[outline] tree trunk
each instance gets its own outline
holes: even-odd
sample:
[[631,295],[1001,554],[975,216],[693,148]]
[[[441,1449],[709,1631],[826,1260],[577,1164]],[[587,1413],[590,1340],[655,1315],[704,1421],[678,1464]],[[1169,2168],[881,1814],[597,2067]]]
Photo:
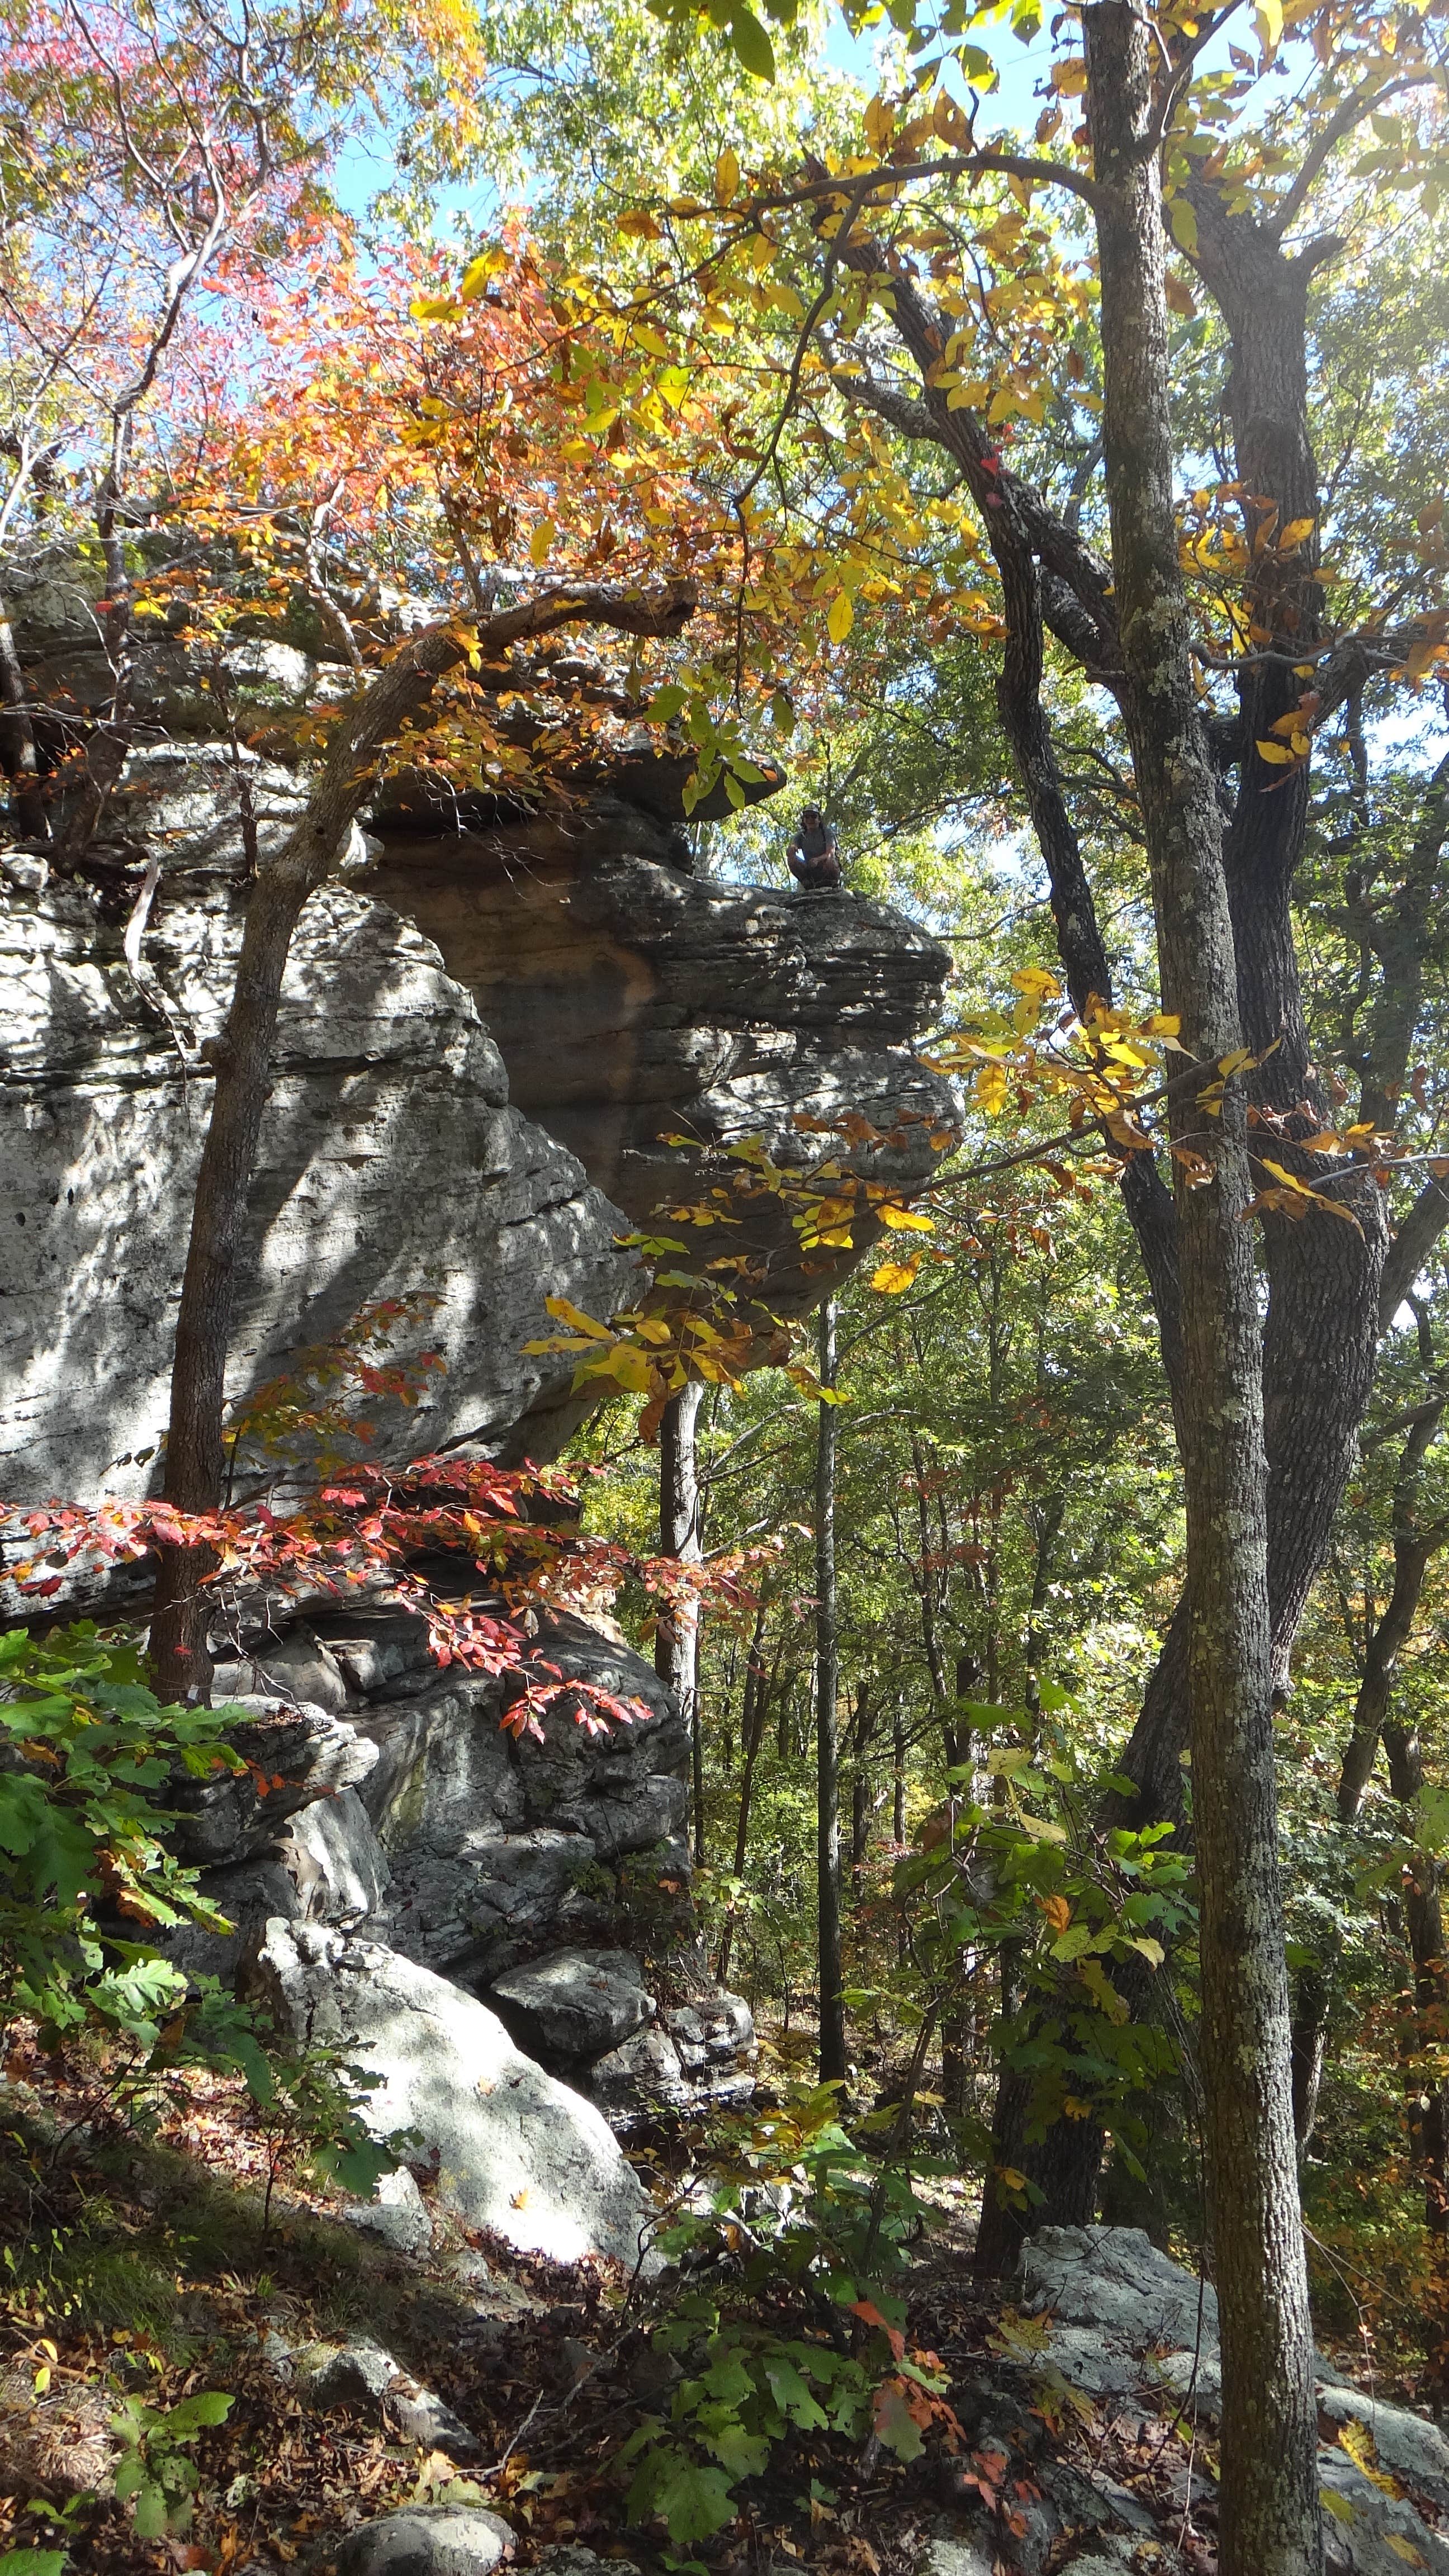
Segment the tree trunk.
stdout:
[[1291,2107],[1288,1996],[1277,1850],[1260,1320],[1252,1233],[1242,1218],[1254,1193],[1242,1086],[1229,1083],[1216,1119],[1203,1118],[1195,1094],[1243,1040],[1217,789],[1195,694],[1190,628],[1174,525],[1164,242],[1154,118],[1152,33],[1122,0],[1101,0],[1084,14],[1101,285],[1106,475],[1130,737],[1151,867],[1164,1009],[1177,1013],[1194,1079],[1173,1082],[1173,1135],[1212,1166],[1207,1186],[1188,1187],[1176,1165],[1183,1364],[1180,1429],[1187,1521],[1188,1682],[1201,1916],[1205,2146],[1222,2330],[1223,2382],[1220,2576],[1309,2576],[1323,2566],[1310,2325]]
[[[845,2079],[847,2068],[841,1944],[838,1749],[838,1653],[835,1536],[836,1463],[836,1407],[825,1401],[818,1406],[815,1542],[817,1610],[816,1684],[819,2073],[822,2082]],[[826,1299],[819,1313],[818,1375],[822,1388],[833,1391],[836,1383],[836,1311],[834,1299]]]
[[[1336,1801],[1339,1823],[1348,1828],[1356,1818],[1383,1738],[1387,1746],[1389,1713],[1399,1659],[1412,1634],[1428,1564],[1446,1535],[1441,1527],[1419,1528],[1416,1506],[1422,1464],[1438,1432],[1448,1398],[1441,1395],[1421,1407],[1409,1430],[1396,1475],[1393,1503],[1394,1579],[1389,1601],[1367,1644],[1348,1740],[1343,1754]],[[1329,1995],[1327,1976],[1315,1962],[1300,1973],[1293,2029],[1295,2125],[1301,2149],[1311,2136],[1326,2041]],[[1431,1384],[1442,1388],[1427,1317],[1419,1312],[1420,1342]]]
[[[974,2278],[988,2281],[1009,2276],[1014,2269],[1027,2228],[1027,2212],[1018,2195],[1025,2162],[1024,2139],[1033,2085],[1032,2075],[1001,2064],[993,2106],[990,2169],[984,2181],[981,2213],[973,2259]],[[998,1956],[1000,2016],[1004,2026],[1021,2008],[1022,1944],[1007,1940],[1000,1945]]]
[[[698,1480],[696,1432],[704,1385],[698,1380],[685,1385],[667,1402],[660,1421],[659,1544],[661,1555],[683,1564],[698,1564],[702,1557],[702,1500]],[[697,1597],[691,1594],[657,1617],[655,1648],[655,1670],[673,1695],[687,1730],[691,1755],[693,1845],[695,1861],[703,1861],[703,1768],[699,1701],[700,1611]]]
[[[1444,1956],[1441,1867],[1433,1853],[1418,1852],[1402,1895],[1414,1979],[1414,2008],[1405,2051],[1409,2132],[1424,2191],[1426,2229],[1430,2242],[1425,2299],[1425,2342],[1435,2414],[1442,2419],[1449,2396],[1449,2154],[1449,2107],[1443,2080],[1425,2078],[1424,2061],[1441,2059],[1449,2020],[1449,1965]],[[1408,1832],[1424,1788],[1422,1750],[1417,1730],[1388,1719],[1383,1728],[1392,1791],[1405,1810]]]
[[[733,1874],[736,1880],[743,1880],[748,1852],[748,1840],[756,1763],[763,1743],[768,1717],[769,1684],[764,1655],[764,1639],[769,1606],[766,1598],[760,1598],[747,1659],[741,1722],[741,1780],[734,1852]],[[716,1963],[716,1979],[722,1984],[727,1983],[733,1942],[734,1911],[726,1916]]]

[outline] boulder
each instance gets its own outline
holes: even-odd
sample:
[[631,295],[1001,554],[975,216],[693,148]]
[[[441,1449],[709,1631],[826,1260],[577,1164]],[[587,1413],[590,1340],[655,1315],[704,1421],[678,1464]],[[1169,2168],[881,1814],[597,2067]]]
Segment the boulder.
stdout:
[[471,2227],[490,2229],[518,2249],[567,2263],[601,2253],[634,2269],[652,2223],[652,2207],[600,2112],[519,2052],[495,2013],[430,1971],[380,1946],[325,1927],[277,1921],[271,1924],[256,1967],[259,1987],[278,2019],[300,2039],[311,2035],[343,2046],[383,2081],[360,2105],[366,2125],[379,2138],[410,2128],[437,2157],[436,2195]]
[[200,1778],[179,1770],[166,1783],[165,1803],[177,1818],[170,1835],[180,1858],[196,1866],[234,1865],[268,1849],[285,1821],[316,1800],[332,1796],[365,1780],[378,1761],[376,1745],[329,1710],[309,1704],[283,1708],[274,1703],[244,1697],[231,1704],[247,1712],[246,1720],[230,1730],[230,1742],[251,1767],[241,1773],[211,1772]]
[[336,2576],[488,2576],[513,2549],[513,2533],[502,2519],[481,2506],[442,2503],[408,2507],[364,2523],[349,2534],[336,2555]]
[[[1168,2389],[1212,2418],[1221,2410],[1221,2374],[1217,2295],[1133,2228],[1045,2228],[1022,2249],[1021,2304],[1031,2313],[1050,2313],[1044,2359],[1071,2385],[1094,2397],[1150,2396]],[[1449,2576],[1449,2543],[1430,2528],[1408,2498],[1388,2494],[1340,2444],[1319,2445],[1318,2486],[1324,2497],[1324,2559],[1331,2576],[1390,2576],[1415,2563],[1438,2576]],[[1438,2508],[1449,2491],[1449,2444],[1433,2425],[1404,2409],[1382,2407],[1344,2384],[1339,2374],[1319,2356],[1316,2374],[1321,2415],[1329,2424],[1368,2428],[1381,2467]]]
[[1449,2442],[1437,2424],[1409,2410],[1386,2403],[1358,2389],[1338,2384],[1326,2385],[1320,2380],[1318,2402],[1320,2418],[1341,2427],[1355,2422],[1368,2430],[1379,2467],[1429,2499],[1442,2510],[1449,2510]]
[[312,1804],[293,1814],[284,1832],[254,1855],[232,1866],[201,1870],[200,1890],[225,1916],[231,1929],[221,1934],[187,1922],[162,1936],[159,1945],[173,1964],[192,1977],[209,1974],[229,1983],[255,1954],[270,1918],[355,1924],[377,1912],[388,1883],[387,1865],[356,1789],[348,1786],[318,1796]]
[[696,2098],[696,2089],[687,2081],[677,2048],[668,2033],[658,2028],[642,2029],[593,2064],[587,2073],[590,2090],[620,2126],[631,2116],[658,2106],[682,2107]]
[[929,2540],[917,2564],[917,2576],[992,2576],[992,2560],[973,2540],[939,2536]]
[[316,1623],[343,1670],[376,1678],[382,1693],[353,1716],[378,1751],[362,1795],[390,1870],[389,1939],[397,1951],[480,1989],[543,1951],[603,1946],[621,1907],[620,1868],[635,1857],[656,1876],[687,1887],[688,1865],[657,1843],[661,1822],[683,1816],[688,1736],[670,1697],[643,1658],[567,1613],[540,1622],[537,1657],[567,1680],[588,1680],[638,1708],[638,1716],[595,1737],[575,1722],[572,1703],[562,1698],[545,1714],[542,1742],[504,1729],[509,1686],[489,1675],[409,1661],[408,1628],[416,1658],[427,1659],[420,1620]]
[[[299,1345],[326,1342],[374,1299],[407,1299],[428,1278],[441,1302],[401,1316],[393,1356],[439,1351],[447,1363],[411,1408],[384,1392],[370,1405],[379,1456],[408,1456],[466,1438],[507,1459],[553,1456],[588,1409],[566,1355],[523,1352],[551,1330],[543,1298],[558,1289],[594,1313],[625,1303],[634,1260],[616,1244],[626,1220],[592,1187],[572,1154],[510,1104],[505,1069],[468,993],[448,976],[433,944],[386,906],[332,881],[309,900],[293,941],[242,1249],[226,1392],[236,1400],[285,1370]],[[19,1502],[151,1491],[169,1400],[170,1341],[211,1084],[197,1050],[218,1028],[229,998],[246,900],[235,772],[179,749],[150,764],[128,820],[139,849],[161,848],[167,861],[136,978],[122,953],[125,903],[108,916],[82,887],[54,879],[38,893],[0,887],[0,1496]],[[263,813],[263,837],[295,819],[296,781],[282,779],[275,824]]]
[[349,1785],[299,1811],[282,1841],[284,1861],[298,1893],[300,1915],[307,1919],[350,1924],[377,1913],[389,1885],[388,1865],[358,1791]]
[[655,2015],[654,1999],[645,1990],[640,1962],[628,1952],[566,1950],[553,1953],[494,1980],[488,1995],[516,2036],[534,2052],[555,2059],[593,2059],[616,2047]]
[[349,2205],[341,2212],[347,2224],[379,2238],[394,2252],[416,2256],[424,2255],[431,2249],[433,2232],[431,2219],[415,2178],[405,2167],[379,2177],[370,2200]]
[[[939,944],[893,909],[850,895],[802,899],[788,889],[722,883],[697,874],[668,814],[609,791],[583,807],[500,828],[420,828],[398,812],[375,816],[381,846],[363,881],[435,938],[450,972],[473,994],[508,1067],[513,1099],[577,1154],[592,1178],[640,1225],[689,1185],[693,1159],[662,1140],[679,1129],[709,1145],[759,1135],[778,1160],[798,1168],[821,1149],[809,1120],[859,1120],[843,1149],[853,1168],[900,1187],[927,1177],[959,1115],[951,1087],[912,1052],[915,1036],[937,1018],[950,960]],[[806,1271],[787,1215],[773,1202],[745,1239],[769,1262],[770,1303],[778,1312],[815,1305],[827,1280],[817,1254]],[[853,1250],[836,1255],[840,1274],[850,1270],[874,1230],[861,1225]]]

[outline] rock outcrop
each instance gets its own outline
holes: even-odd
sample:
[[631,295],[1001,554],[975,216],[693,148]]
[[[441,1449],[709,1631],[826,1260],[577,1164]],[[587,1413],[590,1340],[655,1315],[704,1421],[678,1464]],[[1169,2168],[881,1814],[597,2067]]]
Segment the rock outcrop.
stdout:
[[601,2113],[518,2051],[497,2016],[452,1984],[379,1944],[333,1928],[272,1923],[254,1973],[266,2002],[295,2039],[335,2043],[382,2083],[362,2098],[361,2115],[375,2137],[411,2129],[436,2161],[435,2197],[470,2226],[494,2232],[517,2249],[566,2263],[600,2252],[634,2270],[647,2248],[653,2210]]
[[[397,1350],[439,1349],[448,1364],[415,1411],[385,1400],[375,1409],[379,1454],[413,1454],[466,1438],[507,1459],[553,1454],[582,1415],[564,1359],[522,1353],[549,1326],[543,1298],[558,1287],[595,1312],[623,1298],[632,1265],[614,1242],[625,1223],[563,1146],[510,1104],[506,1071],[469,995],[446,973],[432,943],[387,907],[337,882],[311,899],[294,942],[241,1264],[228,1388],[239,1397],[282,1370],[298,1347],[327,1341],[369,1303],[426,1290],[438,1301],[406,1325]],[[287,771],[168,749],[133,760],[135,832],[166,861],[139,976],[125,960],[123,916],[108,921],[90,891],[52,883],[39,895],[12,888],[0,901],[0,1493],[16,1501],[147,1492],[166,1415],[170,1339],[211,1086],[196,1049],[218,1028],[229,997],[244,903],[243,787],[252,794],[259,836],[280,835],[298,810],[301,789]]]
[[[233,1926],[226,1936],[187,1926],[168,1938],[168,1953],[185,1971],[235,1978],[255,1956],[273,1920],[362,1932],[489,2004],[532,2058],[601,2104],[620,2130],[657,2108],[695,2108],[749,2092],[755,2039],[747,2005],[713,1986],[694,1961],[686,1841],[688,1738],[672,1699],[642,1658],[567,1613],[542,1622],[535,1651],[562,1679],[590,1683],[635,1706],[635,1720],[595,1735],[578,1725],[567,1697],[545,1714],[542,1740],[504,1727],[512,1680],[434,1662],[421,1616],[319,1602],[280,1638],[244,1630],[241,1652],[216,1667],[215,1694],[250,1704],[270,1684],[273,1714],[251,1719],[243,1748],[280,1787],[259,1801],[251,1774],[179,1785],[178,1847],[202,1868],[202,1889]],[[280,1690],[300,1704],[276,1707]]]
[[[1048,2319],[1042,2358],[1048,2373],[1089,2399],[1115,2406],[1132,2397],[1188,2408],[1215,2423],[1221,2406],[1217,2295],[1135,2230],[1101,2227],[1044,2229],[1025,2244],[1020,2284],[1023,2310]],[[1316,2369],[1321,2432],[1339,2427],[1339,2439],[1322,2441],[1318,2459],[1319,2491],[1324,2503],[1325,2566],[1331,2576],[1394,2576],[1407,2565],[1449,2576],[1449,2543],[1415,2507],[1414,2494],[1436,2515],[1449,2504],[1449,2443],[1433,2423],[1353,2388],[1320,2355]],[[1131,2497],[1117,2497],[1117,2519],[1130,2528]],[[1064,2492],[1056,2498],[1058,2529],[1071,2501]]]
[[520,826],[421,834],[393,821],[363,880],[435,939],[449,971],[472,993],[507,1065],[512,1099],[573,1149],[594,1180],[636,1220],[648,1218],[689,1168],[660,1139],[680,1127],[710,1144],[758,1134],[779,1158],[798,1165],[808,1154],[796,1118],[858,1113],[892,1140],[874,1158],[882,1178],[923,1178],[937,1159],[928,1136],[955,1117],[950,1091],[913,1056],[913,1041],[938,1010],[948,961],[937,943],[890,909],[847,894],[813,895],[723,883],[693,873],[687,845],[664,817],[613,796]]
[[[756,1133],[788,1163],[818,1158],[820,1141],[796,1122],[854,1115],[853,1164],[904,1186],[930,1171],[954,1112],[948,1088],[911,1053],[938,1006],[948,962],[941,948],[895,912],[848,897],[797,897],[698,877],[678,821],[689,760],[639,750],[579,779],[576,801],[543,817],[459,805],[444,816],[391,789],[304,914],[293,946],[244,1247],[228,1388],[242,1397],[375,1301],[427,1290],[439,1301],[402,1328],[398,1352],[440,1349],[448,1365],[414,1414],[385,1399],[376,1408],[379,1455],[403,1455],[466,1440],[505,1460],[555,1455],[581,1416],[566,1357],[522,1352],[548,1329],[542,1298],[555,1290],[595,1313],[625,1302],[634,1267],[615,1240],[694,1173],[666,1132],[717,1143]],[[212,1078],[201,1054],[227,1003],[251,873],[297,819],[303,788],[286,726],[349,693],[351,675],[289,639],[241,633],[206,672],[187,642],[158,628],[140,639],[133,691],[137,742],[80,877],[48,881],[43,853],[0,840],[0,1498],[145,1493],[165,1420],[169,1340]],[[84,568],[41,558],[12,586],[15,638],[58,748],[104,699],[109,681]],[[866,1245],[802,1268],[797,1239],[777,1209],[759,1234],[776,1308],[807,1308]],[[219,690],[232,708],[234,737],[216,740]]]

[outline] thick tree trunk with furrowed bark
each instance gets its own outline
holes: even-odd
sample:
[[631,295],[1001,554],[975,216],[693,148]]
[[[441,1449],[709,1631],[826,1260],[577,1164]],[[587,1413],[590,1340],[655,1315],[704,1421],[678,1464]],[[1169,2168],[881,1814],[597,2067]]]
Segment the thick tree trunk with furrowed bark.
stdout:
[[[1178,1165],[1177,1206],[1183,1357],[1179,1418],[1187,1518],[1187,1668],[1201,1916],[1205,2141],[1223,2350],[1221,2576],[1313,2576],[1322,2564],[1310,2326],[1291,2111],[1287,1983],[1277,1856],[1261,1334],[1252,1236],[1242,1217],[1255,1189],[1243,1088],[1229,1084],[1216,1119],[1201,1116],[1195,1081],[1173,1083],[1172,1131],[1211,1164],[1211,1181],[1193,1188]],[[1218,791],[1197,702],[1174,516],[1161,189],[1153,124],[1152,32],[1123,0],[1085,12],[1088,119],[1094,147],[1105,391],[1104,438],[1127,718],[1151,865],[1164,1007],[1180,1015],[1182,1043],[1202,1078],[1243,1043]]]

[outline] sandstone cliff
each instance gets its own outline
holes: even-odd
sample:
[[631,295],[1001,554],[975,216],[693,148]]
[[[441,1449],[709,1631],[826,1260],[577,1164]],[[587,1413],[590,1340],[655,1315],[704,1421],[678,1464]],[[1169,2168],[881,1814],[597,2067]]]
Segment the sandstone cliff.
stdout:
[[[615,1239],[690,1182],[690,1159],[660,1140],[679,1130],[711,1143],[756,1133],[786,1161],[818,1154],[796,1121],[858,1111],[881,1133],[854,1160],[903,1184],[930,1170],[950,1097],[910,1049],[937,1006],[947,962],[940,948],[897,914],[848,896],[800,898],[698,878],[676,823],[684,763],[634,761],[549,818],[421,817],[395,794],[304,914],[287,980],[273,1087],[253,1189],[229,1384],[238,1397],[280,1370],[297,1347],[326,1340],[370,1301],[428,1287],[440,1302],[410,1333],[448,1363],[420,1413],[377,1408],[381,1455],[474,1441],[505,1460],[554,1455],[581,1415],[565,1359],[523,1356],[553,1291],[599,1313],[626,1300],[634,1265]],[[250,750],[174,735],[134,749],[105,832],[81,878],[59,882],[36,853],[0,850],[0,1492],[14,1500],[146,1491],[165,1418],[170,1335],[211,1080],[199,1051],[225,1011],[252,863],[288,829],[303,793],[296,770]],[[313,702],[335,678],[293,647],[241,643],[230,656],[254,701]],[[817,1301],[828,1273],[801,1265],[789,1224],[777,1224],[767,1249],[772,1303],[798,1310]],[[174,678],[156,691],[156,719],[200,721]],[[148,862],[160,875],[140,935],[133,915]],[[37,652],[51,631],[37,611],[26,631]]]

